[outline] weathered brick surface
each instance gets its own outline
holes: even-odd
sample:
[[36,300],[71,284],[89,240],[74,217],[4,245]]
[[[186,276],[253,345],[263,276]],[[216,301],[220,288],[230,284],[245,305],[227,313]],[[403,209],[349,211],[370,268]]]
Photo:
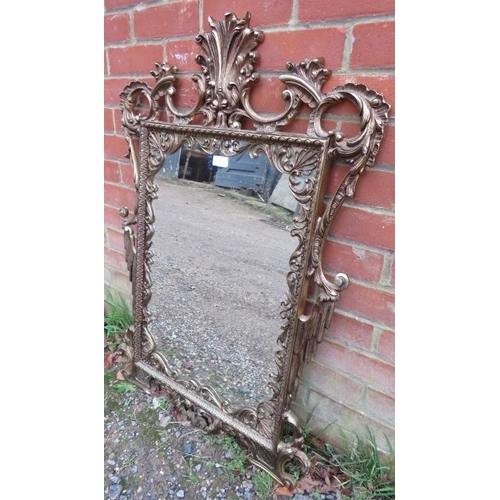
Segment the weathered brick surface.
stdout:
[[343,243],[327,240],[323,249],[323,266],[326,271],[332,273],[341,272],[345,273],[351,278],[372,282],[377,282],[379,281],[384,263],[384,256],[380,253],[374,252],[364,248]]
[[128,186],[133,187],[135,186],[134,182],[133,173],[133,168],[131,164],[129,163],[119,163],[121,178],[122,183]]
[[395,361],[395,333],[390,330],[383,330],[380,336],[378,346],[378,352],[381,356],[385,357],[388,361],[393,362]]
[[325,333],[325,337],[335,342],[344,343],[349,346],[361,348],[367,351],[371,349],[373,338],[373,325],[367,324],[339,313],[336,313],[333,317],[331,322]]
[[364,382],[369,386],[377,389],[387,394],[394,394],[394,366],[391,364],[364,353],[350,349],[342,345],[325,340],[319,347],[317,352],[314,357],[317,362],[330,369],[358,379]]
[[150,2],[154,2],[156,0],[105,0],[105,8],[108,10],[116,9],[138,5]]
[[198,73],[201,72],[201,67],[195,60],[196,56],[202,52],[200,46],[193,39],[187,40],[168,40],[166,43],[166,55],[167,63],[171,66],[177,66],[179,70],[179,73],[188,72],[194,72]]
[[154,5],[134,12],[133,21],[135,35],[138,40],[145,39],[164,38],[188,34],[193,34],[193,38],[199,32],[198,9],[198,4],[197,0],[183,0],[185,1],[170,2],[163,5]]
[[163,44],[157,43],[155,44],[136,45],[127,47],[109,48],[108,51],[110,70],[113,75],[133,74],[148,74],[154,67],[154,62],[163,63]]
[[130,210],[135,207],[136,199],[136,195],[135,191],[127,187],[117,184],[105,183],[104,188],[104,202],[109,205],[119,208],[127,206]]
[[346,404],[354,406],[361,404],[364,391],[364,387],[361,383],[348,378],[325,367],[314,362],[312,362],[305,367],[303,375],[303,380],[310,385],[310,387],[328,397],[334,393],[337,399]]
[[351,281],[349,287],[341,293],[341,297],[338,303],[338,307],[345,311],[359,315],[363,318],[389,326],[394,326],[394,320],[395,304],[394,293],[392,293]]
[[104,17],[104,43],[123,42],[130,40],[130,18],[128,14],[109,14]]
[[[390,210],[394,210],[395,206],[395,177],[394,172],[371,169],[367,169],[360,177],[357,183],[355,194],[353,200],[358,204]],[[333,167],[329,176],[325,194],[328,196],[333,196],[349,171],[349,167],[340,164]]]
[[124,138],[120,136],[114,135],[107,135],[107,133],[104,137],[104,152],[106,157],[111,158],[119,159],[123,160],[128,151],[126,142]]
[[277,2],[274,0],[248,0],[243,3],[241,0],[204,0],[203,5],[203,30],[207,32],[210,28],[208,21],[209,16],[217,20],[223,20],[226,12],[233,12],[241,19],[247,11],[251,14],[250,28],[259,29],[266,26],[270,26],[286,24],[291,19],[293,0],[281,0]]
[[372,389],[368,388],[366,393],[365,410],[367,414],[372,415],[392,426],[395,424],[395,398]]
[[346,239],[382,249],[394,250],[395,226],[394,214],[373,212],[365,209],[352,206],[344,206],[339,212],[336,218],[332,223],[331,227],[330,234],[338,238]]
[[307,59],[321,57],[325,58],[325,67],[332,69],[339,69],[342,63],[346,32],[345,28],[319,28],[314,31],[314,36],[310,35],[312,30],[304,29],[266,34],[265,42],[258,47],[258,51],[261,57],[260,70],[275,70],[286,71],[286,62],[298,63]]
[[354,42],[350,60],[350,68],[394,68],[395,62],[395,23],[390,21],[383,21],[357,25],[353,29]]
[[298,17],[300,22],[322,22],[332,20],[339,20],[357,17],[362,17],[389,14],[394,14],[395,8],[394,0],[378,0],[375,2],[372,0],[358,0],[354,2],[351,0],[317,0],[313,2],[306,0],[300,0],[299,5]]
[[112,182],[119,182],[120,180],[120,173],[118,163],[113,161],[106,160],[104,163],[104,177],[105,181]]
[[114,128],[113,111],[111,108],[104,108],[104,131],[110,133],[114,132]]
[[106,236],[109,249],[116,250],[122,252],[124,251],[124,234],[122,230],[116,230],[109,227],[106,232]]
[[122,222],[121,218],[119,215],[119,209],[113,206],[113,207],[108,206],[104,205],[104,223],[105,227],[121,228]]

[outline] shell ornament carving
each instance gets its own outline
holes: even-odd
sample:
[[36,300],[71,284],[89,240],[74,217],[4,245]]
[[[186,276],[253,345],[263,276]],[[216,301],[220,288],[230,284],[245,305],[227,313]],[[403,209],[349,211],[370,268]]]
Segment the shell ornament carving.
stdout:
[[[382,139],[390,107],[381,95],[363,85],[347,84],[322,94],[322,86],[330,75],[321,58],[286,64],[287,72],[279,77],[283,85],[284,108],[280,113],[262,115],[253,110],[250,99],[252,89],[260,78],[255,69],[258,60],[257,46],[264,41],[264,33],[249,28],[250,13],[239,19],[229,12],[222,21],[209,20],[211,31],[195,37],[201,51],[196,59],[202,71],[192,77],[197,87],[197,101],[192,109],[178,109],[174,102],[179,69],[164,62],[157,63],[152,73],[156,83],[152,88],[145,82],[135,81],[126,86],[120,95],[122,126],[133,168],[138,202],[131,217],[126,206],[121,211],[125,242],[125,258],[132,283],[134,323],[127,334],[129,354],[134,366],[128,377],[150,393],[171,398],[176,409],[207,432],[225,431],[235,436],[251,450],[254,463],[271,474],[280,483],[293,486],[293,479],[286,471],[286,463],[294,459],[301,462],[305,471],[310,467],[309,459],[302,450],[302,430],[291,408],[302,370],[322,340],[342,291],[349,285],[349,278],[341,272],[329,280],[322,267],[323,246],[331,225],[346,199],[353,197],[360,174],[374,164]],[[276,369],[267,382],[273,395],[253,408],[234,408],[212,388],[173,370],[164,356],[156,350],[155,342],[148,328],[150,317],[152,247],[155,220],[154,205],[158,189],[153,179],[168,155],[183,146],[232,156],[246,150],[254,157],[265,154],[278,171],[288,175],[290,190],[299,207],[294,219],[291,234],[296,240],[296,246],[290,257],[286,298],[282,304],[281,317],[284,321],[281,332],[277,332]],[[354,104],[359,112],[360,130],[353,138],[323,127],[323,118],[328,109],[346,100]],[[339,160],[348,163],[350,169],[324,210],[318,194],[328,165]],[[278,130],[292,121],[304,103],[311,109],[306,134],[285,135]],[[312,280],[320,291],[309,315],[303,315],[300,301]],[[242,119],[253,124],[254,130],[242,130]],[[292,435],[284,439],[284,428],[292,428]],[[203,125],[193,123],[199,117]]]

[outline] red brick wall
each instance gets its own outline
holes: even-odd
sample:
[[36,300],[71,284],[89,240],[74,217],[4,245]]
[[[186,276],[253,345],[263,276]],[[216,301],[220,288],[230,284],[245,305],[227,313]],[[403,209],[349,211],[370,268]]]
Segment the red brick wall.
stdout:
[[[262,78],[251,100],[257,110],[280,110],[282,85],[276,80],[288,61],[298,62],[306,58],[324,57],[326,66],[334,72],[323,88],[324,93],[345,82],[363,83],[382,94],[391,105],[390,120],[375,166],[360,179],[354,200],[347,202],[334,223],[325,249],[324,260],[327,272],[347,272],[352,284],[343,293],[331,325],[312,362],[306,367],[299,390],[295,410],[304,418],[314,409],[311,425],[316,432],[328,426],[323,436],[335,442],[343,431],[364,433],[366,424],[373,429],[381,447],[385,449],[385,435],[394,440],[394,183],[395,100],[394,89],[394,0],[361,1],[343,0],[286,0],[274,1],[196,0],[168,1],[105,0],[105,45],[104,49],[105,95],[104,118],[105,170],[105,284],[126,293],[130,292],[124,261],[123,243],[118,209],[125,204],[133,209],[134,194],[131,167],[125,158],[126,142],[122,136],[118,105],[120,92],[132,80],[140,79],[153,84],[150,73],[155,63],[165,60],[179,67],[180,72],[199,71],[193,57],[200,51],[193,39],[198,32],[209,30],[208,15],[221,20],[225,12],[232,11],[241,18],[247,10],[252,14],[251,27],[265,31],[265,40],[258,48],[261,63],[256,67]],[[356,131],[357,121],[348,105],[332,112],[331,123],[347,133]],[[326,194],[331,196],[345,171],[340,167],[331,177]],[[285,130],[305,132],[305,116]]]

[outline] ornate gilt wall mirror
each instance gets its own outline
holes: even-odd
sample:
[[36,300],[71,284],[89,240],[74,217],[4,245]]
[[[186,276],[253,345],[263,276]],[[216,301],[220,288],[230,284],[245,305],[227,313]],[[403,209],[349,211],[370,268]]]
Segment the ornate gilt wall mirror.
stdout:
[[[156,63],[154,87],[139,81],[131,82],[120,95],[123,128],[134,170],[137,204],[132,214],[127,207],[120,210],[125,236],[126,258],[132,284],[134,324],[127,333],[127,353],[131,359],[128,378],[152,394],[171,398],[176,409],[207,432],[229,432],[252,452],[252,461],[284,485],[294,483],[285,466],[288,461],[299,460],[307,470],[310,461],[301,449],[303,433],[291,407],[303,365],[310,358],[329,323],[341,291],[350,283],[345,273],[327,278],[322,268],[322,248],[331,224],[346,198],[353,197],[359,176],[375,162],[390,108],[382,96],[362,85],[347,84],[322,94],[321,87],[330,74],[320,58],[285,64],[288,72],[279,77],[283,84],[284,110],[276,114],[255,112],[250,102],[251,92],[259,77],[254,68],[257,61],[256,47],[264,40],[263,33],[249,27],[250,14],[241,19],[229,12],[221,22],[210,19],[211,31],[195,38],[201,51],[196,59],[202,71],[192,77],[198,89],[197,104],[189,110],[176,107],[177,67]],[[352,137],[324,128],[324,115],[335,105],[347,100],[359,109],[360,131]],[[336,161],[351,165],[333,198],[324,200],[325,182]],[[279,128],[292,122],[305,103],[310,111],[306,134],[282,133]],[[263,380],[261,386],[250,387],[244,383],[247,375]],[[281,204],[272,201],[279,188],[282,192]],[[203,346],[192,353],[192,345]]]

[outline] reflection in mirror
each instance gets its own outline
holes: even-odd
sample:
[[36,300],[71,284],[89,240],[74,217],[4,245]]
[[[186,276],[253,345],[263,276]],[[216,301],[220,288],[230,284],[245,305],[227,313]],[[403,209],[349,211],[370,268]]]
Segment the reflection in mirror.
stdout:
[[152,294],[149,308],[151,315],[149,326],[159,352],[165,355],[171,367],[184,378],[194,378],[203,385],[210,385],[234,406],[255,406],[272,395],[266,384],[275,364],[276,340],[283,324],[281,303],[286,299],[288,263],[296,244],[290,233],[296,201],[288,190],[288,177],[279,173],[263,154],[253,159],[246,152],[230,157],[220,154],[208,155],[200,150],[182,148],[167,158],[155,181],[158,186],[158,197],[153,204],[155,216],[155,237],[153,241]]

